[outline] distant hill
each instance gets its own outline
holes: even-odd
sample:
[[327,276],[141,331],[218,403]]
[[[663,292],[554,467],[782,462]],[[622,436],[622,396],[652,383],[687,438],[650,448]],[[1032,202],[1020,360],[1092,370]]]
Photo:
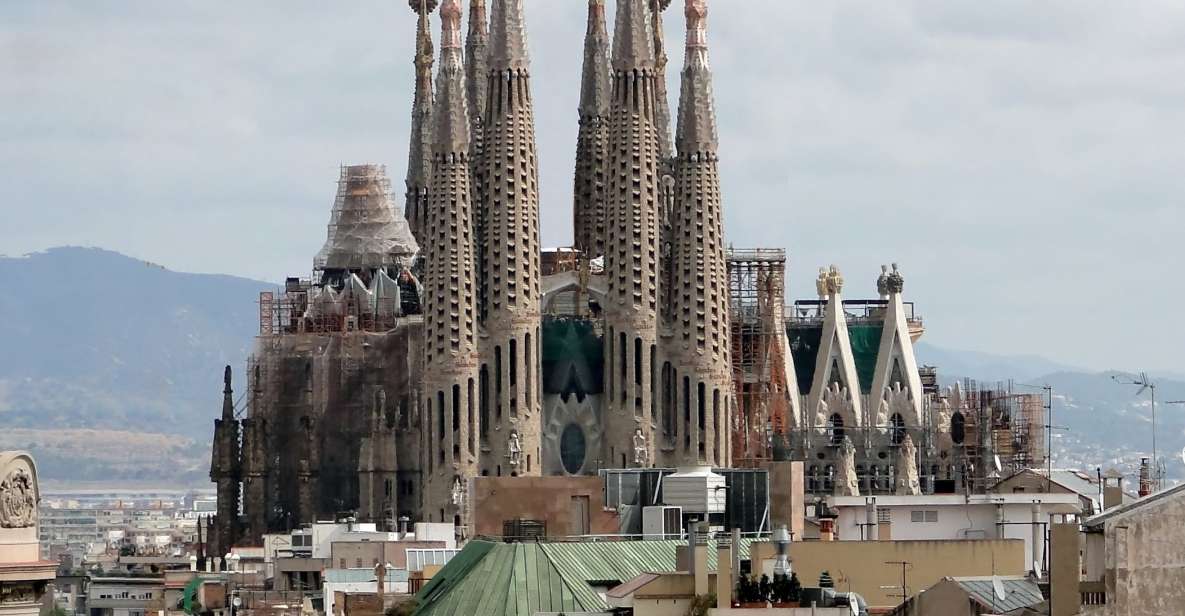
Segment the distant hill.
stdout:
[[[99,480],[205,485],[213,423],[221,408],[221,366],[234,365],[238,392],[258,326],[257,293],[275,285],[231,276],[181,273],[112,252],[93,248],[57,248],[22,257],[0,257],[0,404],[0,449],[28,448],[40,459],[46,480]],[[944,349],[922,342],[917,349],[920,362],[937,366],[944,383],[968,377],[987,383],[1010,380],[1054,386],[1056,396],[1054,424],[1071,428],[1055,435],[1056,464],[1084,468],[1117,465],[1130,470],[1151,448],[1151,411],[1147,395],[1136,397],[1136,387],[1116,385],[1109,373],[1091,373],[1031,355],[1004,356]],[[1159,407],[1159,448],[1173,477],[1185,476],[1180,453],[1185,444],[1185,406]],[[1185,400],[1185,378],[1156,374],[1160,400]]]
[[[82,465],[78,468],[59,463],[47,476],[83,474],[87,460],[77,452],[98,450],[90,440],[104,437],[79,429],[95,429],[171,435],[192,441],[189,449],[204,452],[221,400],[221,365],[232,364],[240,374],[258,326],[257,293],[273,285],[231,276],[181,273],[102,249],[67,247],[19,257],[0,257],[0,326],[5,352],[0,353],[0,421],[6,428],[51,429],[61,433],[76,431],[77,442],[55,438],[32,449],[44,459],[74,456]],[[163,460],[156,472],[165,481],[195,478],[191,461]],[[0,436],[0,445],[10,446],[12,434]],[[172,442],[173,455],[187,447]],[[127,475],[117,467],[114,476]]]

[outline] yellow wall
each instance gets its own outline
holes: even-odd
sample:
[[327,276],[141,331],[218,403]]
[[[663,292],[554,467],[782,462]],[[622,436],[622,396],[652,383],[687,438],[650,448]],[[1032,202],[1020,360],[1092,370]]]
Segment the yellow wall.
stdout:
[[[860,593],[871,607],[894,607],[901,602],[900,598],[889,596],[900,592],[895,588],[882,589],[881,586],[899,586],[901,582],[901,565],[885,564],[892,561],[907,561],[906,582],[910,596],[933,585],[945,577],[1008,575],[1023,575],[1025,571],[1024,541],[1019,539],[999,540],[885,541],[794,542],[788,547],[792,568],[805,588],[816,586],[822,571],[829,570],[837,591]],[[760,575],[767,560],[772,562],[775,552],[773,544],[754,542],[751,547],[754,571]]]

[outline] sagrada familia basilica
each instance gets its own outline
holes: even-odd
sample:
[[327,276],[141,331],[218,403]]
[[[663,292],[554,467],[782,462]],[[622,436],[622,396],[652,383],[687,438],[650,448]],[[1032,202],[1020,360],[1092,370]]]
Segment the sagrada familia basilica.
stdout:
[[[611,34],[604,0],[589,0],[575,152],[573,248],[543,250],[539,239],[540,207],[533,99],[532,75],[524,0],[469,0],[466,16],[457,0],[410,0],[418,18],[410,150],[401,214],[383,166],[343,166],[324,247],[315,258],[312,278],[289,278],[283,289],[260,293],[260,330],[242,404],[236,406],[230,367],[226,370],[223,411],[216,423],[210,476],[218,485],[218,512],[209,529],[215,550],[312,521],[349,515],[391,529],[399,520],[448,521],[467,527],[470,479],[477,476],[585,475],[612,468],[755,467],[769,460],[805,460],[810,492],[845,494],[912,493],[978,489],[1004,465],[1030,465],[1041,440],[1027,407],[1005,394],[964,387],[939,388],[932,369],[919,366],[912,349],[923,324],[903,298],[904,278],[896,266],[882,270],[874,299],[844,300],[844,278],[835,266],[819,271],[818,297],[785,305],[785,251],[726,246],[706,0],[685,0],[686,36],[677,107],[669,108],[662,20],[671,0],[618,0]],[[433,13],[441,24],[438,55],[429,28]]]

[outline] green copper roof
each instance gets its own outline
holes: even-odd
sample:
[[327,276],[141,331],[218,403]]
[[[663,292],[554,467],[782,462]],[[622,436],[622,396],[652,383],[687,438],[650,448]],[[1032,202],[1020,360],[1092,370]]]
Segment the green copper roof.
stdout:
[[[675,572],[676,548],[685,541],[617,541],[570,543],[527,543],[507,544],[473,540],[416,595],[420,605],[416,616],[464,616],[475,614],[486,616],[533,616],[536,612],[587,611],[602,611],[609,608],[593,586],[613,587],[646,572]],[[748,558],[749,539],[741,542],[741,559]],[[709,551],[709,568],[715,569],[716,551],[713,546]]]

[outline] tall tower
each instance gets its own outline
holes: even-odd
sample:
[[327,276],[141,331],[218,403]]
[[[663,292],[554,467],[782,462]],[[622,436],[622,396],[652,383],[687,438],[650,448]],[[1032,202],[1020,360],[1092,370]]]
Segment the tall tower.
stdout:
[[682,75],[674,167],[675,177],[675,205],[672,215],[672,287],[670,295],[673,338],[669,354],[677,358],[679,406],[684,409],[683,438],[674,459],[686,463],[700,462],[723,465],[729,462],[728,416],[732,399],[729,356],[729,287],[723,236],[718,163],[718,143],[711,70],[708,61],[706,26],[707,13],[706,0],[686,0],[687,35],[685,63]]
[[216,538],[210,538],[215,545],[227,550],[237,541],[239,528],[239,511],[241,474],[239,432],[239,423],[234,415],[233,392],[231,385],[231,366],[226,366],[224,373],[224,396],[221,418],[215,421],[215,427],[210,477],[217,485],[217,499]]
[[606,28],[604,0],[589,0],[587,30],[584,45],[584,58],[579,110],[579,129],[577,141],[574,194],[574,229],[575,247],[583,252],[588,259],[604,255],[605,229],[605,160],[607,151],[608,121],[612,83],[610,65],[610,43]]
[[428,206],[427,198],[431,160],[432,137],[431,133],[433,48],[428,17],[437,4],[437,0],[409,0],[418,15],[415,64],[415,87],[412,112],[409,157],[406,179],[405,216],[417,241],[423,236],[425,224],[425,211]]
[[655,79],[656,72],[649,0],[618,0],[612,55],[613,83],[609,122],[605,272],[607,277],[605,350],[606,432],[602,453],[607,466],[652,466],[654,459],[653,425],[657,418],[655,366],[657,359],[660,228],[660,139],[656,116]]
[[424,511],[428,519],[465,522],[464,497],[468,479],[477,473],[479,452],[476,441],[476,420],[478,361],[476,281],[469,160],[470,136],[460,29],[461,10],[457,0],[445,0],[441,10],[442,25],[441,62],[437,86],[432,167],[425,235],[424,310],[425,338],[424,343],[423,428],[428,436],[422,466],[425,472]]
[[483,342],[482,393],[484,422],[482,436],[492,452],[482,463],[488,474],[536,475],[540,473],[541,389],[539,379],[540,353],[540,263],[538,185],[535,134],[523,0],[496,0],[492,3],[487,113],[484,121],[482,179],[485,187],[482,208],[482,310],[487,338]]

